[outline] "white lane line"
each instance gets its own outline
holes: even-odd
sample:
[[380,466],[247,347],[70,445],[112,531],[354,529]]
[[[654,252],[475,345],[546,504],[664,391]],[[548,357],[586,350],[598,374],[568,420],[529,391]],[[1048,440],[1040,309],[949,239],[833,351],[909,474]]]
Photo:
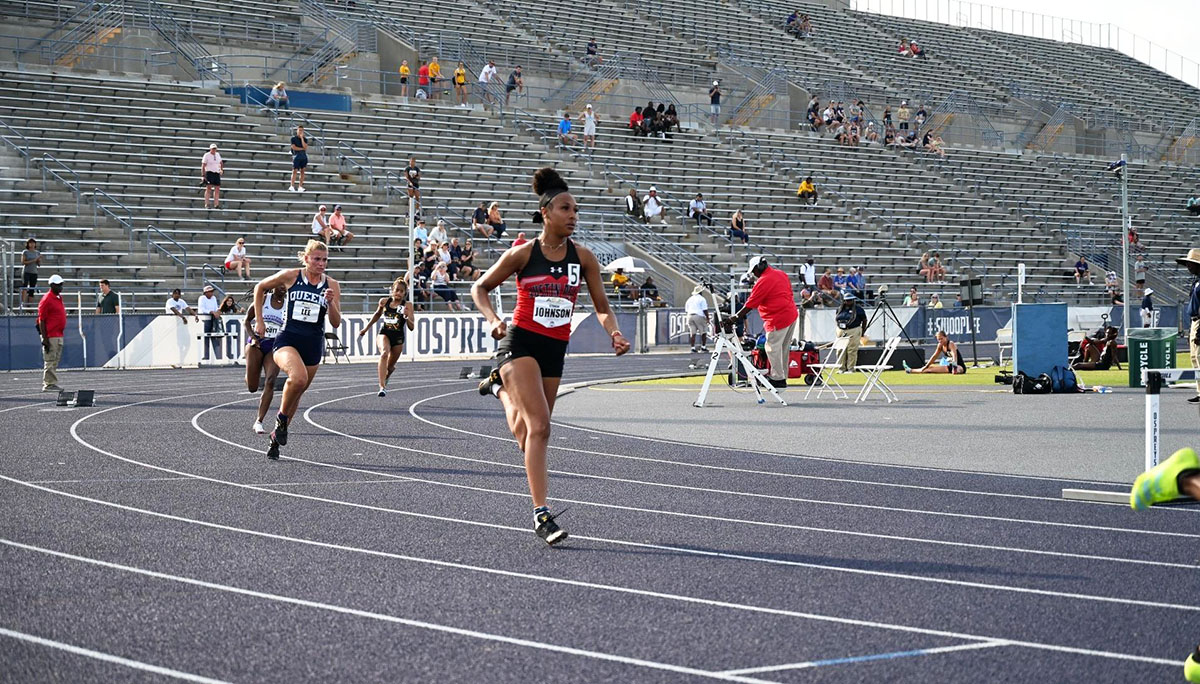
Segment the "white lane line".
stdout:
[[224,680],[217,680],[168,668],[105,653],[37,636],[0,627],[0,635],[27,642],[60,650],[98,660],[177,679],[205,684],[225,684]]
[[913,650],[884,653],[810,661],[795,663],[724,671],[723,674],[740,675],[761,674],[784,671],[806,669],[818,667],[914,657],[1014,645],[1010,642],[1004,641],[990,641],[992,642],[973,643]]
[[[1107,603],[1200,612],[1200,606],[1194,606],[1021,587],[940,578],[769,558],[667,545],[645,543],[593,536],[575,535],[576,539],[595,541],[599,543],[667,551],[676,553],[854,574],[912,581]],[[115,459],[152,469],[234,487],[365,510],[369,510],[437,521],[527,533],[528,529],[493,523],[458,518],[454,519],[428,514],[308,495],[229,481],[172,469],[135,460],[106,451],[82,439],[78,433],[78,426],[88,419],[104,412],[98,412],[81,418],[72,425],[70,430],[74,438],[82,445]],[[198,417],[212,408],[197,413],[192,419],[197,430],[221,442],[252,451],[257,450],[215,436],[199,427]],[[351,470],[356,469],[300,459],[291,458],[296,461],[323,467]],[[133,406],[164,401],[164,397],[128,405]]]
[[[314,486],[343,485],[349,484],[353,485],[370,484],[403,484],[413,481],[406,478],[398,478],[383,477],[376,479],[342,480],[324,481],[267,482],[251,483],[263,487]],[[1199,569],[1200,566],[1194,566]]]
[[[565,452],[702,469],[777,477],[904,489],[1006,498],[1027,499],[1067,504],[1090,503],[1064,499],[1060,496],[1053,497],[969,490],[938,487],[808,475],[692,463],[651,457],[622,454],[549,444],[548,448]],[[418,400],[409,407],[409,413],[417,420],[438,428],[462,434],[517,444],[511,437],[493,435],[455,427],[425,418],[416,413],[416,407],[423,403],[459,393],[454,392]],[[691,446],[686,443],[582,429],[600,434]],[[1035,478],[1053,481],[1096,484],[1110,484],[1077,480],[1043,478]],[[760,452],[772,456],[807,458],[767,452]],[[946,470],[942,472],[981,474],[968,471]],[[941,469],[920,468],[924,470],[941,471]],[[837,459],[815,459],[835,462]],[[710,446],[709,449],[725,449]],[[889,464],[871,464],[885,466]]]
[[[559,497],[553,497],[558,502],[618,510],[756,526],[896,541],[931,544],[944,546],[1078,559],[1194,570],[1200,569],[1200,564],[1167,562],[1140,558],[1115,557],[950,541],[783,523],[638,507]],[[330,468],[406,481],[521,498],[528,497],[527,491],[509,491],[393,474],[359,467],[345,466],[295,457],[285,457],[290,460]],[[520,465],[498,463],[399,446],[349,434],[318,423],[309,414],[316,409],[341,400],[334,399],[313,405],[303,413],[305,420],[318,428],[339,436],[379,446],[446,458],[468,460],[514,468],[523,469]],[[253,449],[210,433],[199,426],[199,418],[210,409],[205,409],[193,417],[193,425],[198,431],[215,440],[249,450]],[[368,397],[371,393],[342,398]]]
[[835,624],[988,643],[1001,642],[1041,650],[1166,665],[1177,667],[1177,661],[1130,654],[1000,638],[897,624],[729,602],[720,600],[555,577],[543,574],[532,574],[343,545],[232,526],[130,506],[33,484],[0,474],[0,480],[67,498],[167,520],[256,537],[369,556],[438,567],[615,593],[768,615],[790,617]]
[[476,639],[639,667],[725,681],[765,684],[763,680],[735,675],[728,675],[695,668],[602,652],[535,641],[369,611],[305,599],[264,592],[90,558],[0,538],[0,543],[12,547],[105,568],[172,582],[264,600],[390,623],[437,632]]
[[127,483],[150,482],[185,481],[192,479],[187,477],[149,477],[147,478],[124,478],[102,479],[73,479],[51,480],[34,480],[30,482],[41,484],[81,484],[104,483]]

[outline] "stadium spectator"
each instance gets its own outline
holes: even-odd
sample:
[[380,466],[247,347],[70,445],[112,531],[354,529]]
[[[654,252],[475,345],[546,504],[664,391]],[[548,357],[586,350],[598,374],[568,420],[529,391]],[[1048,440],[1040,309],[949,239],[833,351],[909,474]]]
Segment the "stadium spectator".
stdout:
[[234,245],[230,250],[224,263],[224,270],[233,271],[243,280],[247,280],[250,276],[250,268],[251,260],[247,257],[244,238],[238,238]]
[[285,110],[289,110],[289,99],[286,90],[285,83],[281,81],[273,87],[264,103],[264,111],[268,108],[272,108],[277,110],[281,108]]
[[215,295],[215,288],[209,284],[204,286],[202,294],[197,303],[196,310],[203,321],[204,327],[204,353],[203,360],[210,360],[210,348],[214,355],[219,354],[220,342],[218,335],[223,333],[222,325],[219,308],[220,304]]
[[915,39],[909,42],[909,51],[912,56],[923,60],[927,58],[924,49],[919,46],[917,41]]
[[630,116],[627,127],[635,136],[644,136],[647,132],[645,125],[644,116],[642,113],[642,107],[638,106]]
[[1185,206],[1186,210],[1194,216],[1200,216],[1200,196],[1188,197]]
[[799,32],[799,22],[800,20],[798,10],[794,10],[785,18],[785,32],[798,36]]
[[329,226],[332,236],[331,245],[344,246],[349,244],[356,235],[347,229],[347,217],[343,214],[341,205],[339,204],[334,207],[333,213],[329,218]]
[[846,292],[848,280],[844,267],[837,267],[836,273],[833,277],[833,284],[835,289],[844,296]]
[[920,300],[917,288],[913,286],[902,302],[902,305],[908,307],[916,307],[920,306]]
[[473,261],[475,256],[471,239],[467,239],[464,243],[458,259],[459,265],[457,276],[459,280],[474,280],[482,273],[474,266]]
[[58,385],[57,368],[62,356],[64,336],[67,320],[65,306],[61,295],[64,285],[64,280],[60,275],[54,274],[48,279],[49,289],[42,297],[38,305],[35,326],[39,334],[43,351],[43,391],[60,391],[63,389]]
[[787,384],[789,347],[796,336],[799,314],[793,298],[791,282],[783,271],[771,267],[764,256],[756,256],[750,260],[747,274],[756,278],[750,296],[734,316],[739,321],[743,321],[750,309],[757,308],[766,334],[765,349],[770,369],[769,382],[776,388],[785,388]]
[[897,143],[897,138],[895,129],[891,125],[887,125],[884,133],[883,144],[886,147],[894,147]]
[[852,372],[857,364],[859,348],[861,344],[861,338],[866,332],[868,320],[865,311],[859,304],[858,298],[854,294],[847,292],[835,317],[835,322],[838,329],[837,337],[848,339],[847,347],[841,357],[839,372],[844,373]]
[[182,323],[186,323],[186,315],[191,314],[198,323],[199,318],[191,307],[187,305],[186,301],[182,297],[181,289],[177,289],[173,290],[165,306],[165,312],[179,317]]
[[428,233],[428,241],[431,246],[445,244],[449,242],[448,233],[446,229],[446,224],[444,220],[439,219],[436,224],[434,229]]
[[932,293],[926,308],[937,310],[944,309],[944,304],[941,302],[939,293]]
[[28,238],[21,255],[23,284],[22,289],[22,304],[33,302],[35,296],[39,270],[43,256],[38,248],[37,240],[33,238]]
[[807,176],[800,184],[797,191],[797,196],[803,204],[812,205],[816,205],[818,198],[818,193],[811,176]]
[[896,113],[898,124],[898,130],[903,131],[909,130],[910,111],[907,105],[907,101],[902,101],[902,102]]
[[409,79],[411,75],[411,68],[410,68],[407,60],[403,60],[398,70],[401,87],[401,96],[405,98],[409,96],[408,85]]
[[510,73],[505,89],[506,93],[505,98],[505,104],[507,107],[512,92],[517,91],[519,96],[524,93],[524,86],[521,66],[516,66],[514,70]]
[[734,213],[731,218],[730,227],[729,231],[731,239],[741,240],[743,244],[748,245],[749,239],[746,229],[746,224],[743,213],[743,209],[739,208]]
[[513,247],[517,247],[528,242],[525,232],[518,232],[516,239],[513,242],[511,246]]
[[582,113],[581,117],[584,123],[583,140],[585,146],[594,150],[598,119],[593,109],[592,104],[588,103],[585,107],[585,111]]
[[651,304],[657,304],[662,302],[658,287],[654,282],[652,276],[647,275],[640,287],[640,294],[642,298],[649,300]]
[[[703,286],[697,285],[685,303],[685,313],[687,317],[690,351],[694,353],[708,351],[706,344],[709,327],[709,318],[708,305]],[[697,336],[700,340],[700,344],[697,348],[696,341]]]
[[642,201],[638,195],[636,189],[631,188],[628,194],[625,198],[625,213],[638,221],[645,222],[645,218],[644,207]]
[[828,306],[838,306],[841,301],[841,292],[835,287],[831,269],[826,268],[817,283],[817,291],[816,296],[823,305]]
[[220,188],[224,165],[223,161],[218,151],[217,143],[212,143],[202,158],[202,173],[203,183],[205,187],[204,204],[205,209],[210,209],[210,195],[213,201],[211,208],[220,208]]
[[905,38],[901,38],[898,49],[898,55],[901,57],[911,57],[912,53],[909,45],[909,41]]
[[452,77],[453,86],[459,101],[459,106],[465,108],[469,108],[467,97],[467,75],[464,63],[460,61],[454,71]]
[[1146,289],[1143,296],[1141,306],[1141,316],[1143,324],[1142,327],[1147,328],[1154,327],[1155,320],[1154,311],[1154,306],[1152,298],[1154,291],[1153,289]]
[[935,277],[935,272],[930,263],[930,252],[924,252],[920,259],[917,273],[925,278],[925,282],[930,283],[934,281]]
[[451,258],[456,263],[461,264],[462,250],[458,237],[451,237],[448,246]]
[[865,267],[851,267],[850,271],[847,277],[847,288],[848,292],[852,293],[860,300],[864,300],[866,291],[865,276]]
[[449,283],[450,279],[448,272],[448,268],[446,264],[438,262],[433,268],[430,278],[430,284],[432,292],[441,298],[447,304],[449,311],[462,311],[464,308],[457,293]]
[[695,197],[689,203],[689,217],[694,219],[698,229],[702,221],[706,222],[710,226],[712,225],[713,217],[708,211],[702,193],[697,193]]
[[815,288],[817,284],[814,258],[810,256],[801,266],[801,281],[806,287]]
[[924,126],[927,118],[927,113],[924,104],[920,104],[914,116],[915,127],[919,129]]
[[569,112],[564,111],[558,125],[558,133],[559,145],[577,144],[578,140],[577,136],[572,131],[572,124]]
[[806,309],[817,308],[821,306],[821,300],[818,293],[815,288],[809,287],[803,287],[800,291],[798,305],[801,309]]
[[613,288],[614,294],[617,299],[627,299],[629,294],[628,290],[631,283],[630,277],[625,273],[623,268],[617,268],[610,277],[610,283]]
[[479,74],[477,81],[481,96],[487,103],[492,104],[494,101],[490,93],[491,82],[498,77],[498,72],[494,60],[489,60]]
[[425,60],[420,60],[417,73],[418,77],[416,95],[416,99],[427,99],[430,95],[430,71],[429,66]]
[[651,137],[660,132],[659,122],[657,120],[658,115],[653,102],[649,101],[646,106],[642,108],[642,126],[647,136]]
[[586,53],[586,61],[589,66],[597,66],[603,63],[603,59],[598,52],[598,44],[595,38],[593,36],[588,42],[585,49]]
[[472,218],[472,224],[473,230],[476,230],[486,238],[490,238],[493,232],[492,227],[488,224],[487,219],[488,214],[485,202],[481,201],[473,213]]
[[1074,276],[1078,287],[1080,285],[1085,277],[1090,285],[1094,282],[1086,256],[1081,255],[1076,263],[1074,267]]
[[[305,192],[304,186],[306,170],[308,163],[307,151],[308,147],[308,141],[303,126],[297,126],[290,142],[290,149],[293,157],[292,162],[293,164],[288,192]],[[297,174],[299,178],[299,183],[297,188]]]
[[487,222],[495,236],[502,239],[507,228],[503,220],[499,207],[499,202],[493,201],[488,208]]
[[413,234],[415,239],[426,245],[429,240],[429,236],[425,221],[418,218],[415,224]]
[[437,56],[433,56],[428,66],[429,82],[430,86],[429,97],[432,101],[437,99],[437,84],[441,78],[441,66]]
[[319,205],[317,212],[314,216],[311,225],[311,232],[313,237],[327,244],[330,242],[333,235],[333,231],[329,226],[327,209],[326,205]]
[[802,14],[800,18],[799,29],[799,38],[807,38],[813,36],[813,27],[811,19],[808,14]]
[[236,315],[242,313],[242,309],[237,304],[235,297],[231,294],[227,294],[221,302],[219,309],[219,313],[222,315]]
[[99,282],[99,288],[100,292],[97,298],[95,310],[95,314],[120,314],[120,300],[118,294],[112,291],[108,279],[101,279]]
[[931,280],[928,282],[945,282],[946,270],[940,258],[939,254],[936,250],[931,252],[928,263]]
[[668,224],[664,209],[664,205],[658,196],[656,186],[651,186],[647,195],[642,200],[644,211],[645,219],[647,223],[658,222],[664,225]]
[[872,121],[867,123],[867,129],[864,137],[869,142],[879,142],[879,134],[874,121]]
[[408,197],[415,199],[416,212],[419,214],[421,210],[421,192],[420,188],[421,174],[420,168],[417,165],[417,158],[414,156],[410,156],[407,168],[405,168],[404,175],[406,181]]
[[1117,273],[1113,270],[1108,270],[1105,275],[1105,293],[1111,297],[1117,296],[1120,290]]
[[1127,238],[1129,245],[1136,246],[1140,244],[1140,240],[1139,235],[1135,227],[1131,226],[1130,227],[1127,233]]
[[663,117],[662,125],[664,136],[669,140],[673,139],[673,133],[681,132],[682,130],[677,110],[674,104],[669,104],[665,111]]
[[710,107],[711,121],[714,126],[718,124],[721,108],[721,99],[722,93],[719,85],[719,81],[714,80],[708,94],[710,98]]
[[935,136],[926,144],[927,151],[931,152],[939,156],[944,158],[946,155],[943,139],[939,136]]
[[885,128],[892,127],[893,125],[893,121],[892,114],[890,106],[885,106],[882,116],[882,123]]
[[1136,295],[1137,293],[1140,297],[1145,286],[1147,269],[1143,255],[1138,254],[1135,259],[1133,270],[1135,278],[1135,283]]

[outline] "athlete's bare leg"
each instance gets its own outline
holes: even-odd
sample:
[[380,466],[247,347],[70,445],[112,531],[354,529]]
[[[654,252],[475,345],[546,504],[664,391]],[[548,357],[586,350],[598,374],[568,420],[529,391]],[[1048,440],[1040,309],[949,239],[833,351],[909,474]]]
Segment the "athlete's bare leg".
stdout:
[[498,395],[505,408],[510,428],[524,454],[526,471],[532,499],[535,507],[545,506],[548,489],[546,454],[550,433],[550,417],[560,378],[542,378],[537,361],[530,357],[521,357],[505,364],[500,370],[502,387]]

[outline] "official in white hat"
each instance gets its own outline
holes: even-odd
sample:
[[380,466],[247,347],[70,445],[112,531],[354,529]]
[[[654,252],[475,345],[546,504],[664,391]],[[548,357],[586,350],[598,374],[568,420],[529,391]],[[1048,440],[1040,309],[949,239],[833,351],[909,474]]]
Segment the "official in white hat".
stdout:
[[[1190,359],[1193,368],[1200,368],[1200,249],[1194,248],[1189,250],[1185,256],[1176,259],[1177,263],[1185,267],[1193,277],[1186,313],[1190,321],[1188,338],[1190,347]],[[1196,383],[1198,395],[1187,400],[1192,403],[1200,403],[1200,383]]]
[[61,294],[64,286],[64,280],[59,274],[54,274],[48,279],[49,289],[43,296],[38,305],[35,325],[41,339],[44,366],[43,375],[43,391],[61,391],[62,389],[57,383],[57,367],[61,359],[67,319],[63,299]]

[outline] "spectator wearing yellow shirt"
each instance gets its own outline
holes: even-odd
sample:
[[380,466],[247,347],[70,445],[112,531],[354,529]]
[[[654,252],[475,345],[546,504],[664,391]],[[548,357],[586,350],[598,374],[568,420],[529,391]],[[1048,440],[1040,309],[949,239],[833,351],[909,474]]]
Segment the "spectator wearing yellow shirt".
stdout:
[[460,100],[460,106],[465,108],[468,107],[467,98],[467,88],[466,90],[467,76],[464,63],[460,61],[453,73],[453,80],[454,88]]
[[797,191],[797,197],[803,202],[810,205],[815,205],[819,197],[811,176],[807,176],[801,183]]
[[610,283],[613,287],[615,296],[619,299],[624,298],[627,293],[626,291],[630,283],[630,277],[624,273],[623,268],[617,268],[610,278]]
[[411,74],[411,70],[407,60],[403,60],[399,68],[399,72],[401,88],[401,93],[403,97],[407,97],[409,93],[408,88],[408,81]]
[[429,65],[430,91],[430,95],[431,99],[436,99],[437,89],[437,84],[440,77],[441,68],[437,57],[433,56]]

